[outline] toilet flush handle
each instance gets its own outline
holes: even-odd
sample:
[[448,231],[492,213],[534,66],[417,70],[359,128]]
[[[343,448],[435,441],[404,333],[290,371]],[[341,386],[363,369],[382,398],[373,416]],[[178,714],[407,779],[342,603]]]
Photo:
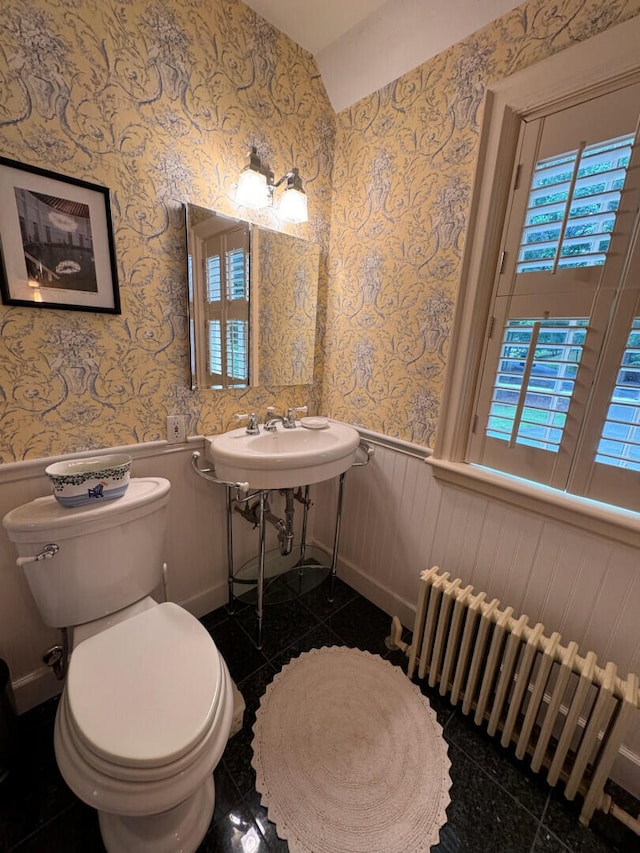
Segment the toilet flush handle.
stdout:
[[34,556],[22,557],[17,558],[16,565],[20,567],[26,564],[38,561],[47,560],[52,558],[57,554],[60,549],[60,546],[54,543],[46,545],[40,553]]

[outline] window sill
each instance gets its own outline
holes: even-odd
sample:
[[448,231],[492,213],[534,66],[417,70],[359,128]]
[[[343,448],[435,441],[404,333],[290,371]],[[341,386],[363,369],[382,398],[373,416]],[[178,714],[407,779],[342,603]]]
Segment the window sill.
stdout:
[[431,466],[436,479],[446,483],[556,520],[631,546],[640,547],[640,513],[614,507],[610,505],[568,494],[557,490],[473,464],[448,461],[431,456],[424,461]]

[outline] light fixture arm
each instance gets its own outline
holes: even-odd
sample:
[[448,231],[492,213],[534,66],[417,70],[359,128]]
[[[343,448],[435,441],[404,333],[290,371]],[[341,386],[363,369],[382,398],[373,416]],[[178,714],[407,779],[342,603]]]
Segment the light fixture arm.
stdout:
[[299,191],[303,191],[302,180],[299,174],[297,167],[294,167],[293,169],[285,173],[273,186],[274,189],[280,186],[285,180],[288,182],[287,189],[295,189]]

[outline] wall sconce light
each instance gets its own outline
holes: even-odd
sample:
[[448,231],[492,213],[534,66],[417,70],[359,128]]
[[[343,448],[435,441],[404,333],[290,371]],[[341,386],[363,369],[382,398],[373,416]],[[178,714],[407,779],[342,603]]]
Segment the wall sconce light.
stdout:
[[279,211],[280,218],[286,221],[294,223],[302,223],[308,221],[308,216],[307,197],[304,191],[297,167],[293,169],[280,180],[276,186],[281,183],[286,179],[287,183],[280,202]]
[[247,165],[240,175],[237,186],[235,199],[237,204],[254,209],[261,209],[268,206],[273,206],[274,191],[286,181],[286,185],[278,209],[278,213],[281,220],[294,223],[300,223],[308,221],[307,199],[298,170],[294,168],[274,183],[274,174],[268,167],[263,164],[255,148],[251,148]]
[[[268,180],[269,173],[263,166],[255,148],[252,148],[245,168],[240,174],[237,186],[235,199],[237,204],[253,209],[261,209],[272,203],[272,194],[269,189]],[[271,183],[273,178],[271,174]]]

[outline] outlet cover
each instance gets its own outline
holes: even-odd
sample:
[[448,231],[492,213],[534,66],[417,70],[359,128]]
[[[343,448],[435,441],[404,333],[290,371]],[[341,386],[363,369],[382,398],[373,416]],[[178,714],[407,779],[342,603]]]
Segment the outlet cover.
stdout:
[[186,416],[182,415],[169,415],[167,418],[167,442],[170,444],[180,443],[186,441]]

